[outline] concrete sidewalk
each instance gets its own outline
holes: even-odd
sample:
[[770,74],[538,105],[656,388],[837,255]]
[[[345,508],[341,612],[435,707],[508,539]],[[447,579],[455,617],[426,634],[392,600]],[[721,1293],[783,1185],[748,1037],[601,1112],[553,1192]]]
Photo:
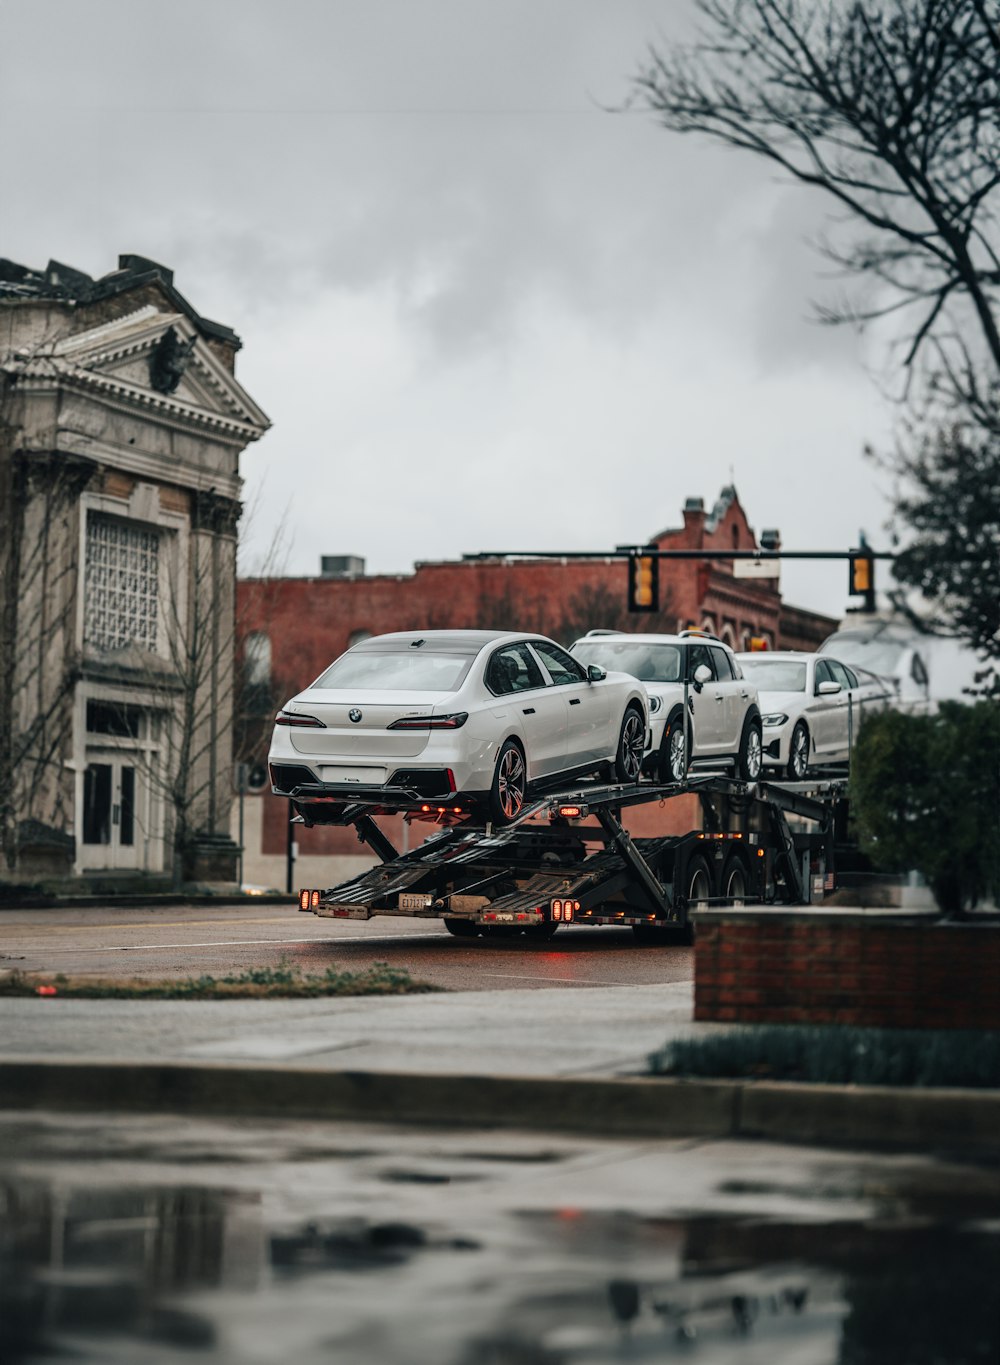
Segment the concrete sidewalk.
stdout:
[[742,1137],[916,1151],[942,1151],[994,1162],[1000,1157],[1000,1091],[929,1090],[650,1078],[645,1072],[646,1057],[672,1037],[725,1027],[692,1023],[693,984],[673,985],[275,1001],[95,1001],[44,999],[0,999],[0,1106],[346,1119],[409,1124],[527,1128],[603,1135]]

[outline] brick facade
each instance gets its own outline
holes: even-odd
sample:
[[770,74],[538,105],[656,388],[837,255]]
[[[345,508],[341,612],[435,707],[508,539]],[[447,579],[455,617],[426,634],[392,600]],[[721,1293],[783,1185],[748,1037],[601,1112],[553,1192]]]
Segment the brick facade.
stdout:
[[777,1023],[897,1028],[1000,1029],[1000,925],[940,922],[930,912],[925,916],[887,911],[755,909],[707,911],[698,916],[695,944],[695,1020],[745,1024]]

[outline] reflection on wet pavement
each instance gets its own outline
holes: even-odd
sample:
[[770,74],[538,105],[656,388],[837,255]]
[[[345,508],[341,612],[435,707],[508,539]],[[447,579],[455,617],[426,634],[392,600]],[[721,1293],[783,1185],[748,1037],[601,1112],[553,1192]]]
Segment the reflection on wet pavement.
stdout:
[[197,1358],[213,1362],[356,1362],[366,1365],[581,1365],[585,1362],[695,1361],[739,1365],[994,1365],[1000,1360],[1000,1172],[935,1163],[733,1144],[625,1143],[567,1140],[558,1147],[527,1134],[484,1134],[480,1155],[468,1131],[459,1135],[351,1129],[348,1125],[187,1123],[180,1119],[8,1116],[0,1118],[0,1356],[5,1365],[59,1358],[148,1365]]

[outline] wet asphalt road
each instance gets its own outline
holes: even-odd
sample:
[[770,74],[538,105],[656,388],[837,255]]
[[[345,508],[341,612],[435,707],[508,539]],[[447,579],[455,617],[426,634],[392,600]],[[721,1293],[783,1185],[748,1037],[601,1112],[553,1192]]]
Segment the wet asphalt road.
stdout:
[[407,969],[414,978],[450,990],[493,990],[590,986],[666,984],[693,979],[693,950],[687,946],[637,945],[630,931],[610,928],[561,928],[547,944],[518,939],[453,939],[438,921],[379,917],[366,922],[336,922],[298,911],[296,905],[203,905],[148,908],[54,908],[0,912],[0,969],[122,977],[179,978],[236,973],[290,961],[306,971],[359,970],[377,961]]
[[374,1129],[352,1124],[223,1121],[10,1113],[0,1116],[0,1358],[9,1363],[68,1358],[101,1365],[164,1365],[196,1359],[216,1365],[331,1365],[595,1365],[599,1362],[684,1362],[688,1365],[992,1365],[1000,1356],[1000,1184],[996,1169],[755,1143],[603,1140],[508,1132]]

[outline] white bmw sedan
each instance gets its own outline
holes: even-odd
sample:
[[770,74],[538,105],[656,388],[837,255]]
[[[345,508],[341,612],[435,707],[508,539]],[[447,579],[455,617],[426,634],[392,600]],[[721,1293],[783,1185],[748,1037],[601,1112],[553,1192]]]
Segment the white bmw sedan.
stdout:
[[639,780],[648,724],[646,692],[635,677],[581,664],[555,642],[532,634],[467,630],[430,630],[381,635],[361,641],[338,658],[316,681],[285,704],[277,716],[268,758],[272,792],[291,798],[308,823],[330,823],[342,802],[363,801],[388,809],[413,809],[416,802],[458,813],[472,809],[499,823],[515,819],[532,790],[600,771],[623,783]]
[[763,757],[765,767],[781,769],[782,775],[792,780],[803,780],[810,768],[848,763],[851,746],[865,716],[885,706],[890,700],[889,690],[871,675],[858,673],[830,656],[795,651],[742,653],[738,656],[743,672],[757,689],[763,724]]

